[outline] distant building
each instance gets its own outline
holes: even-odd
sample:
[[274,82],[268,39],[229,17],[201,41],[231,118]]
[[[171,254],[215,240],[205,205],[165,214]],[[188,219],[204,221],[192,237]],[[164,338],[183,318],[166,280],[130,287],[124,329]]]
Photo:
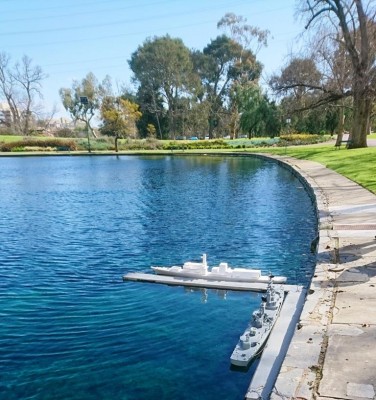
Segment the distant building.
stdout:
[[0,103],[0,126],[10,126],[12,121],[12,118],[10,110],[8,104],[4,103]]

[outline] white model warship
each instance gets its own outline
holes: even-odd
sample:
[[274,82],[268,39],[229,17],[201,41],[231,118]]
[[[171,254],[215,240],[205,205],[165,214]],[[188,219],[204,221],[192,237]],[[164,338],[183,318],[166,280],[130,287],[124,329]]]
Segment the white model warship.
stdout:
[[242,282],[251,282],[268,283],[272,279],[272,283],[285,283],[287,278],[282,276],[275,276],[271,278],[268,275],[263,275],[260,269],[239,268],[230,268],[227,263],[222,262],[217,266],[213,267],[209,270],[206,254],[203,254],[201,262],[195,262],[189,261],[184,263],[183,266],[173,266],[169,267],[157,266],[152,266],[153,271],[158,274],[179,277],[186,277],[200,279],[225,281]]
[[279,314],[284,298],[284,292],[283,287],[275,288],[272,282],[272,278],[271,276],[266,293],[262,298],[262,301],[258,310],[254,311],[252,315],[252,319],[242,335],[231,356],[231,365],[242,367],[247,367],[251,360],[260,354],[272,329]]

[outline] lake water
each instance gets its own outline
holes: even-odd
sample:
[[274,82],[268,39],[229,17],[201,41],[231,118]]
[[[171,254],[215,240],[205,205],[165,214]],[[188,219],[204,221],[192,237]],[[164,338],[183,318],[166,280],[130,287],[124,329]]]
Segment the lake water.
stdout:
[[210,266],[224,260],[232,266],[260,267],[264,272],[287,275],[290,284],[308,284],[316,260],[309,250],[316,231],[316,220],[311,200],[299,181],[286,170],[273,163],[250,157],[167,157],[107,156],[103,157],[32,157],[0,158],[0,398],[5,399],[205,399],[243,399],[257,362],[246,373],[230,369],[230,355],[260,299],[259,294],[235,292],[193,291],[184,288],[122,281],[122,276],[129,271],[150,272],[150,265],[171,265],[197,259],[206,251]]

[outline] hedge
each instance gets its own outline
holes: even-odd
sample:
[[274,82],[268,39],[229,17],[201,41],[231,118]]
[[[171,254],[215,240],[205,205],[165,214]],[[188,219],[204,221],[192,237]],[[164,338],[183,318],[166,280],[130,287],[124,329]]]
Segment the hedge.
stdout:
[[64,140],[56,138],[39,139],[31,138],[25,138],[25,139],[18,141],[6,143],[0,143],[0,151],[3,152],[26,151],[40,151],[41,149],[48,148],[49,151],[51,148],[57,151],[73,151],[77,150],[77,145],[75,141],[71,140]]

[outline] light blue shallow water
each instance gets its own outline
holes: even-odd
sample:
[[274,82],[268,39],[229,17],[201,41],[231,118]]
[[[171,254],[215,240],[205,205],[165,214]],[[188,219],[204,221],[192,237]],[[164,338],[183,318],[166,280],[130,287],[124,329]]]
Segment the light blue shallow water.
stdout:
[[308,283],[315,262],[309,245],[315,235],[316,221],[311,201],[298,180],[276,164],[248,157],[60,157],[0,158],[0,399],[241,399],[248,387],[255,365],[247,373],[230,370],[229,357],[252,312],[261,301],[258,294],[232,292],[224,293],[192,291],[178,287],[122,282],[122,275],[130,271],[149,272],[150,265],[172,265],[195,259],[206,251],[210,266],[225,260],[232,266],[252,266],[288,276],[290,283]]

